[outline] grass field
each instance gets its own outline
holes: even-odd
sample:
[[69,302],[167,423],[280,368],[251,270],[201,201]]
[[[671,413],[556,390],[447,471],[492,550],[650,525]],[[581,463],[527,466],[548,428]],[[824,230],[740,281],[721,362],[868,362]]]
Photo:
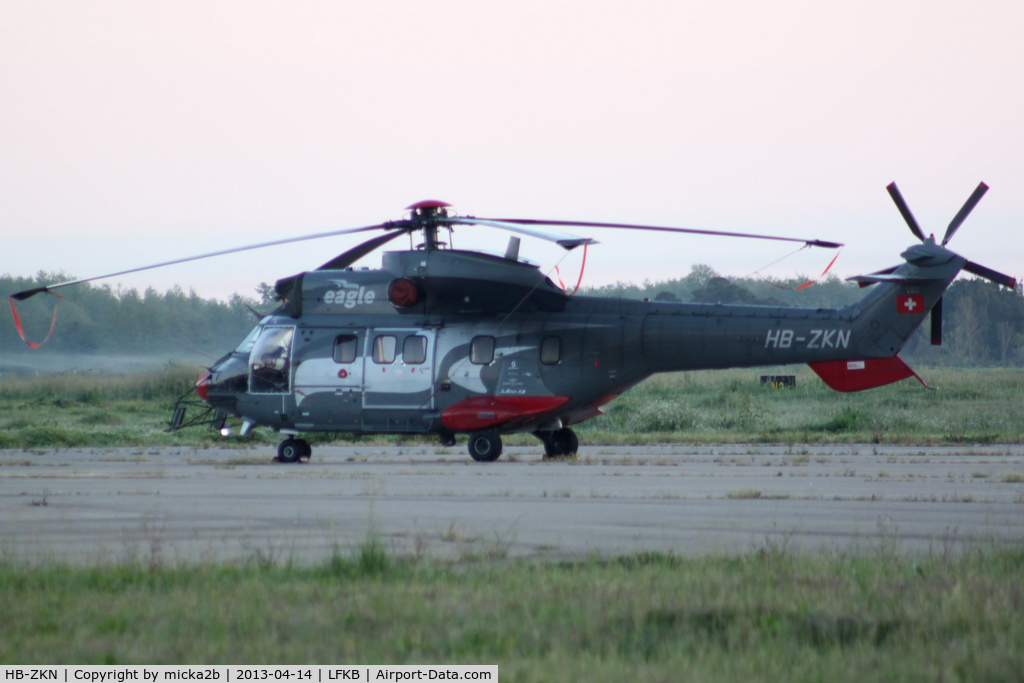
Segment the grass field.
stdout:
[[642,555],[561,563],[443,563],[395,559],[370,540],[361,547],[312,567],[253,560],[236,565],[148,566],[137,564],[83,567],[0,565],[0,660],[4,663],[499,663],[502,681],[811,681],[918,680],[1020,681],[1024,676],[1024,549],[976,549],[952,556],[905,557],[887,547],[846,555],[802,555],[775,548],[741,556],[688,559],[667,555]]
[[[797,376],[797,388],[774,390],[759,383],[760,374],[777,374],[779,370],[700,371],[656,376],[627,392],[606,408],[608,414],[576,427],[582,444],[712,443],[725,442],[789,443],[867,442],[929,444],[954,443],[1018,443],[1024,440],[1024,369],[921,369],[921,374],[939,390],[930,392],[912,379],[863,393],[841,394],[828,389],[808,368],[782,369]],[[0,379],[0,448],[111,446],[201,445],[244,446],[276,443],[278,437],[267,429],[257,429],[246,439],[224,439],[207,430],[191,429],[172,434],[163,433],[175,399],[194,383],[195,368],[173,366],[159,372],[132,375],[70,374]],[[424,437],[355,437],[348,435],[311,434],[310,442],[416,442]],[[514,435],[505,439],[508,444],[537,444],[531,435]]]
[[[316,564],[295,563],[257,552],[244,561],[222,564],[179,564],[141,559],[97,566],[26,563],[0,552],[0,663],[498,663],[503,681],[824,681],[905,680],[1024,681],[1024,547],[976,545],[961,551],[909,555],[885,540],[857,551],[802,554],[778,545],[743,555],[684,557],[654,554],[555,562],[478,557],[449,561],[392,555],[374,538]],[[923,370],[940,391],[931,392],[910,381],[861,394],[834,394],[801,367],[795,389],[771,390],[757,382],[761,371],[697,372],[655,377],[613,402],[606,416],[578,428],[582,443],[737,442],[857,442],[916,443],[1019,442],[1024,438],[1024,374],[1019,370]],[[162,432],[175,397],[189,388],[195,373],[186,367],[145,375],[60,375],[0,380],[0,448],[275,443],[276,435],[262,429],[246,439],[223,439],[207,431]],[[391,442],[408,437],[364,437],[362,441]],[[536,444],[532,436],[516,436],[507,442]]]

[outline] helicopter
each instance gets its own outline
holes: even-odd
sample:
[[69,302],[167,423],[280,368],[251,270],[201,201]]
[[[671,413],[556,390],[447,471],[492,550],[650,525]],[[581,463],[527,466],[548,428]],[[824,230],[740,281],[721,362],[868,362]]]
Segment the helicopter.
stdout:
[[[621,223],[457,216],[444,201],[428,200],[409,205],[407,218],[369,226],[287,238],[14,293],[10,302],[74,284],[241,251],[344,234],[381,232],[312,270],[277,280],[274,290],[281,305],[261,319],[246,338],[199,377],[194,389],[200,401],[179,400],[168,430],[207,423],[229,437],[228,416],[241,419],[241,436],[262,425],[284,436],[276,452],[279,462],[294,463],[313,454],[303,432],[338,432],[436,435],[444,447],[456,444],[456,434],[468,434],[468,452],[475,462],[493,462],[502,455],[502,435],[526,431],[540,439],[546,457],[573,456],[580,445],[572,426],[602,415],[602,407],[653,373],[805,363],[832,389],[842,392],[862,391],[913,377],[927,385],[897,354],[930,312],[932,344],[941,344],[942,294],[962,269],[1012,289],[1017,280],[952,253],[946,246],[989,187],[981,182],[950,223],[940,244],[924,234],[894,182],[886,188],[919,243],[903,251],[900,265],[848,279],[873,289],[857,302],[841,309],[656,302],[572,295],[519,255],[520,234],[544,239],[570,250],[597,244],[593,239],[552,230],[570,228],[613,228],[801,242],[808,246],[835,249],[843,244],[821,240]],[[450,248],[440,232],[474,224],[512,232],[504,256]],[[384,252],[380,269],[354,269],[353,263],[404,234],[424,240],[414,249]],[[194,403],[205,406],[205,414],[186,422],[185,410]]]

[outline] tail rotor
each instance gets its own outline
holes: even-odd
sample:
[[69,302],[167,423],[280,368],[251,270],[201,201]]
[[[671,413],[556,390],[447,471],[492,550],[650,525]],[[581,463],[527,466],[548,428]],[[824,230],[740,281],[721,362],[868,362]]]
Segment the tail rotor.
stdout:
[[[989,186],[982,181],[954,217],[947,228],[940,246],[945,247],[988,190]],[[921,242],[934,244],[934,238],[926,238],[894,181],[886,188],[911,231]],[[966,271],[1011,289],[1017,285],[1016,279],[1004,274],[968,260],[962,269]],[[941,346],[942,334],[942,299],[941,296],[931,310],[931,344]]]

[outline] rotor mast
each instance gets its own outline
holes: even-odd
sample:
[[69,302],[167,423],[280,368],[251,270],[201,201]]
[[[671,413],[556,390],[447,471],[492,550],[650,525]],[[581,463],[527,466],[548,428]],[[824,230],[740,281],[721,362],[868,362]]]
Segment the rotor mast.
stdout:
[[410,219],[415,229],[421,230],[424,237],[423,249],[429,252],[440,248],[440,243],[438,239],[438,229],[447,226],[445,220],[448,216],[447,208],[450,204],[436,200],[425,200],[406,207],[412,212]]

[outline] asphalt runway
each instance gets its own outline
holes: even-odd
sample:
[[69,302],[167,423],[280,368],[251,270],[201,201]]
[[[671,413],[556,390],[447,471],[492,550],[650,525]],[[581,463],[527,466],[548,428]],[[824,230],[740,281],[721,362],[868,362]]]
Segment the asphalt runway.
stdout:
[[583,447],[577,462],[542,462],[539,448],[507,448],[499,463],[474,464],[461,447],[320,447],[309,463],[287,465],[272,462],[273,449],[139,448],[0,451],[0,553],[29,560],[55,559],[87,563],[125,560],[187,562],[246,558],[315,561],[335,551],[350,552],[372,534],[395,553],[443,558],[573,557],[655,550],[682,554],[737,553],[767,546],[806,550],[855,550],[886,546],[908,551],[955,552],[981,544],[1024,543],[1024,447],[745,446]]

